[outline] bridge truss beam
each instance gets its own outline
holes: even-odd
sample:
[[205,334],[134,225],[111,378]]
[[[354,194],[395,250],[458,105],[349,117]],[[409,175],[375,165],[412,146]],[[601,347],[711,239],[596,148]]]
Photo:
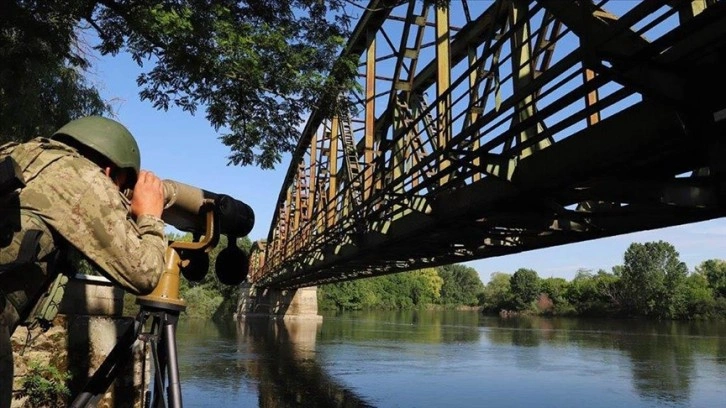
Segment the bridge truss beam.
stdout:
[[533,249],[721,217],[726,213],[723,157],[726,119],[726,3],[702,0],[624,2],[539,0],[453,1],[444,9],[429,1],[373,0],[362,14],[344,53],[359,56],[360,91],[347,96],[354,104],[329,119],[314,111],[304,130],[283,185],[267,241],[256,246],[249,280],[261,286],[295,288],[509,254]]

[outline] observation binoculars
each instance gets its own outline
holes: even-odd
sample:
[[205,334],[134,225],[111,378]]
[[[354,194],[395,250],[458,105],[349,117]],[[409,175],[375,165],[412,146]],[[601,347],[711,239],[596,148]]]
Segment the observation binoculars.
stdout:
[[[172,241],[169,246],[177,251],[181,261],[181,274],[190,281],[201,281],[209,270],[209,252],[218,244],[220,234],[227,236],[227,247],[221,250],[217,256],[215,267],[216,274],[221,284],[236,285],[245,280],[249,270],[249,257],[237,244],[237,239],[248,235],[254,225],[255,220],[254,213],[250,206],[228,195],[215,193],[173,180],[165,179],[163,185],[165,206],[161,217],[163,221],[181,231],[192,233],[193,242]],[[130,199],[132,194],[126,194]]]

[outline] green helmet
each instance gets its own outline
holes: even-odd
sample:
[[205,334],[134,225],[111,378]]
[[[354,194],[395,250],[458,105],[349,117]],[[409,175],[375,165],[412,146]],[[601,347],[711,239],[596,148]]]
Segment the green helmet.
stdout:
[[66,136],[92,149],[102,155],[119,168],[128,168],[134,171],[134,179],[138,176],[140,168],[140,154],[137,142],[127,128],[118,122],[110,119],[98,116],[89,116],[70,121],[59,129],[50,138],[57,139]]

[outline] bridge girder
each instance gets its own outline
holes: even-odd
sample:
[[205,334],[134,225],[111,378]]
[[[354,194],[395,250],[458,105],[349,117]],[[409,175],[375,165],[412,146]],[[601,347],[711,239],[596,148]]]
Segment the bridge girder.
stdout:
[[364,11],[344,53],[360,56],[361,93],[349,95],[354,107],[329,119],[314,111],[305,127],[282,188],[268,238],[254,253],[250,280],[258,285],[292,288],[379,275],[508,254],[539,248],[721,217],[726,213],[723,162],[726,110],[724,69],[726,65],[726,3],[709,1],[616,1],[500,0],[489,2],[460,1],[441,8],[427,1],[374,0]]

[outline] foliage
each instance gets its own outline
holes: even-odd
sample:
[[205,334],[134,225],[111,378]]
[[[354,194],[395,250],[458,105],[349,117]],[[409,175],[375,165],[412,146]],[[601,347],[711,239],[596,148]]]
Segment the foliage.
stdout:
[[[435,268],[428,268],[412,272],[414,278],[410,280],[411,284],[410,289],[413,303],[417,305],[426,304],[432,304],[436,302],[440,299],[442,288],[444,284],[444,281]],[[478,282],[481,286],[481,281]]]
[[188,306],[185,311],[185,315],[190,318],[210,319],[222,303],[223,299],[222,295],[217,291],[213,290],[212,288],[199,285],[200,286],[189,287],[183,291],[182,298],[186,301]]
[[567,301],[574,309],[577,314],[591,316],[600,316],[609,315],[615,313],[619,304],[618,295],[618,284],[619,280],[617,276],[601,270],[594,275],[590,270],[580,269],[576,274],[575,278],[571,281],[566,290],[564,295]]
[[627,311],[634,314],[661,318],[676,318],[685,313],[686,306],[685,291],[685,283],[688,272],[687,267],[678,258],[679,254],[671,244],[663,241],[649,242],[644,244],[634,243],[629,246],[624,255],[624,263],[620,279],[623,298],[627,301],[624,305]]
[[565,294],[568,288],[568,282],[563,278],[559,278],[551,277],[540,280],[540,284],[541,288],[541,292],[547,294],[550,299],[556,304],[559,303],[563,303],[567,301],[565,298]]
[[705,276],[707,280],[708,285],[714,292],[718,296],[726,298],[726,261],[718,259],[711,259],[703,262],[696,268],[696,272]]
[[75,23],[67,6],[74,7],[63,2],[43,2],[12,1],[3,3],[0,19],[0,144],[11,140],[24,141],[37,136],[48,136],[62,125],[79,116],[110,113],[110,106],[102,100],[96,88],[85,79],[84,72],[88,64],[76,36]]
[[318,288],[318,307],[323,310],[404,309],[410,309],[429,305],[438,301],[442,286],[446,284],[445,280],[440,277],[438,271],[432,268],[420,270],[338,283],[323,285]]
[[38,360],[33,360],[29,363],[27,375],[21,379],[20,389],[14,392],[14,398],[18,399],[27,397],[23,406],[34,407],[48,407],[65,406],[67,397],[70,397],[70,391],[66,384],[71,379],[71,374],[67,372],[62,372],[56,367],[52,365],[45,365]]
[[[315,106],[324,95],[334,104],[340,91],[354,86],[357,60],[339,60],[338,56],[348,34],[350,19],[343,11],[344,0],[220,0],[216,1],[186,0],[171,2],[156,1],[88,0],[30,1],[14,0],[3,6],[0,42],[2,105],[9,112],[1,119],[12,119],[7,127],[38,127],[37,120],[46,120],[46,111],[56,107],[48,100],[37,101],[41,89],[54,96],[64,93],[68,84],[76,86],[72,94],[80,99],[67,113],[75,117],[85,110],[105,110],[95,89],[61,67],[84,68],[90,65],[90,53],[84,52],[78,32],[93,33],[100,41],[94,48],[103,55],[129,54],[144,71],[137,79],[141,100],[149,100],[158,110],[176,106],[193,114],[201,107],[212,127],[224,132],[220,140],[231,149],[230,162],[234,164],[255,164],[267,169],[280,162],[282,153],[293,151],[303,114],[314,108],[325,110],[334,106]],[[11,113],[17,97],[41,112],[20,112],[21,118],[14,118]]]
[[511,289],[511,275],[509,274],[498,272],[494,272],[491,276],[480,297],[479,303],[485,312],[496,313],[503,309],[507,310],[513,308],[513,299]]
[[438,271],[439,276],[443,279],[443,285],[441,288],[441,296],[439,303],[443,304],[476,306],[479,302],[479,296],[484,290],[484,286],[477,271],[473,268],[458,264],[439,266]]
[[323,310],[358,310],[372,308],[379,304],[379,297],[384,294],[374,292],[374,286],[375,280],[384,278],[388,280],[388,277],[379,277],[360,280],[348,281],[320,286],[317,291],[319,308]]
[[510,279],[511,290],[513,295],[514,305],[517,310],[524,310],[537,298],[540,293],[541,285],[537,272],[531,269],[521,268],[514,273]]
[[713,290],[709,286],[709,282],[703,274],[697,273],[689,275],[685,283],[686,289],[686,294],[687,306],[686,315],[690,318],[701,318],[710,316],[715,312],[716,301]]
[[[477,283],[478,273],[472,269],[458,264],[436,268],[441,279],[439,304],[454,305],[468,305],[473,294],[484,313],[499,313],[504,310],[556,315],[605,316],[637,315],[661,319],[705,319],[726,315],[726,298],[719,295],[717,290],[726,260],[710,260],[701,264],[694,273],[689,274],[684,264],[678,260],[678,254],[671,244],[660,242],[633,243],[625,254],[625,264],[613,267],[612,273],[600,269],[596,272],[580,268],[571,281],[555,277],[540,279],[535,270],[522,268],[511,274],[494,272],[485,286]],[[420,306],[423,298],[414,294],[416,287],[429,287],[432,294],[436,289],[436,285],[424,285],[422,277],[430,275],[409,272],[321,286],[318,290],[320,308],[332,310],[381,309],[405,309]],[[634,309],[638,306],[652,309]]]
[[575,310],[574,308],[567,299],[566,295],[570,285],[565,279],[561,278],[550,277],[540,281],[542,294],[547,296],[552,303],[550,310],[551,314],[561,315],[574,314]]

